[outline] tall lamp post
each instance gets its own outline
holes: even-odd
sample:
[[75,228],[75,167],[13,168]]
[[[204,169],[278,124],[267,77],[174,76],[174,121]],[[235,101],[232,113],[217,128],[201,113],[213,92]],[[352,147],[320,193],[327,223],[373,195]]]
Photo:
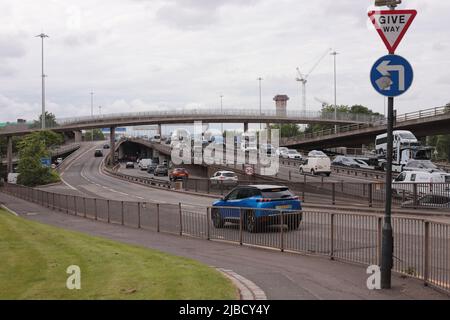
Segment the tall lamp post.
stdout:
[[[263,78],[261,77],[257,78],[257,79],[259,82],[259,108],[260,118],[262,115],[262,82]],[[262,125],[260,122],[260,130],[262,130]]]
[[[94,92],[92,91],[90,92],[91,98],[91,118],[93,118],[93,104],[94,104],[93,102]],[[94,129],[92,129],[91,132],[91,141],[94,141]]]
[[[337,120],[337,76],[336,61],[336,57],[339,53],[335,51],[334,51],[329,54],[333,56],[334,64],[334,116],[336,122]],[[337,128],[338,128],[337,124],[335,124],[335,133],[337,133]]]
[[[225,96],[221,95],[220,96],[220,109],[222,115],[223,112],[223,97]],[[221,132],[223,136],[223,123],[221,123]]]
[[41,63],[42,71],[42,107],[41,124],[41,128],[44,129],[46,128],[45,120],[45,76],[46,78],[44,71],[44,38],[50,37],[49,36],[43,33],[40,34],[35,37],[40,37],[42,41],[42,47],[41,45],[42,51]]

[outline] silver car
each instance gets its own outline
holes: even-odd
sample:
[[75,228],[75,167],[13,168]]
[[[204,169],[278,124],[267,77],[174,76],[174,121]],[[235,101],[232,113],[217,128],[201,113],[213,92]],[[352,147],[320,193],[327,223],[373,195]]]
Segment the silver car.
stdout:
[[217,185],[221,184],[229,186],[236,186],[238,183],[238,177],[235,172],[229,171],[218,171],[210,178],[211,184],[215,184]]

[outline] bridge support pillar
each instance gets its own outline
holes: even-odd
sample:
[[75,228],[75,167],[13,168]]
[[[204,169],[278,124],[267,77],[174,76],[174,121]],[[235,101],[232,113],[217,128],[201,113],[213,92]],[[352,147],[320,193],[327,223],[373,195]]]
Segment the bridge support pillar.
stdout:
[[76,143],[81,142],[82,142],[82,132],[80,131],[74,131],[74,138]]
[[110,164],[113,165],[115,164],[115,151],[116,147],[115,140],[116,136],[115,127],[111,127],[110,130]]
[[249,123],[248,122],[244,122],[244,132],[247,132],[249,128]]
[[162,135],[161,124],[158,124],[157,127],[157,134],[161,136]]
[[13,155],[12,140],[12,136],[7,136],[7,173],[12,173],[13,171],[13,165],[12,161]]

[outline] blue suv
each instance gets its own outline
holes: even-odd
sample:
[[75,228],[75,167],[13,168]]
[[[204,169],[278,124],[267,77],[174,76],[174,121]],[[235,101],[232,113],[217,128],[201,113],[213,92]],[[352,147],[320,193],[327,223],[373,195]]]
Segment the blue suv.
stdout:
[[[235,188],[226,196],[219,200],[214,202],[211,211],[211,217],[214,227],[219,228],[223,228],[226,222],[240,223],[242,211],[242,222],[243,228],[250,232],[257,232],[261,230],[263,225],[272,225],[281,223],[280,211],[283,212],[283,224],[287,225],[289,230],[298,229],[300,223],[302,219],[302,208],[300,200],[289,191],[288,187],[283,186],[261,185],[252,185],[248,186],[240,186]],[[274,209],[272,210],[261,210],[263,209]]]

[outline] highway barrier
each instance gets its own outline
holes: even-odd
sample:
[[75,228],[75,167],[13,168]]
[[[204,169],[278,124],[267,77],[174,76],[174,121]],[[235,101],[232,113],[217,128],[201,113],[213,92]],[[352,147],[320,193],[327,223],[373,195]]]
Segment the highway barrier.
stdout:
[[[205,207],[194,205],[122,201],[61,194],[6,183],[0,190],[17,197],[66,214],[85,218],[102,222],[209,240],[233,242],[242,245],[259,246],[283,251],[324,256],[337,260],[367,265],[380,265],[381,239],[383,219],[381,215],[358,214],[304,211],[300,213],[283,210],[265,210],[265,214],[246,208]],[[393,217],[394,245],[394,271],[402,275],[420,279],[426,284],[450,294],[450,270],[449,266],[450,254],[450,224],[434,222],[423,219]],[[260,216],[266,216],[263,221]]]

